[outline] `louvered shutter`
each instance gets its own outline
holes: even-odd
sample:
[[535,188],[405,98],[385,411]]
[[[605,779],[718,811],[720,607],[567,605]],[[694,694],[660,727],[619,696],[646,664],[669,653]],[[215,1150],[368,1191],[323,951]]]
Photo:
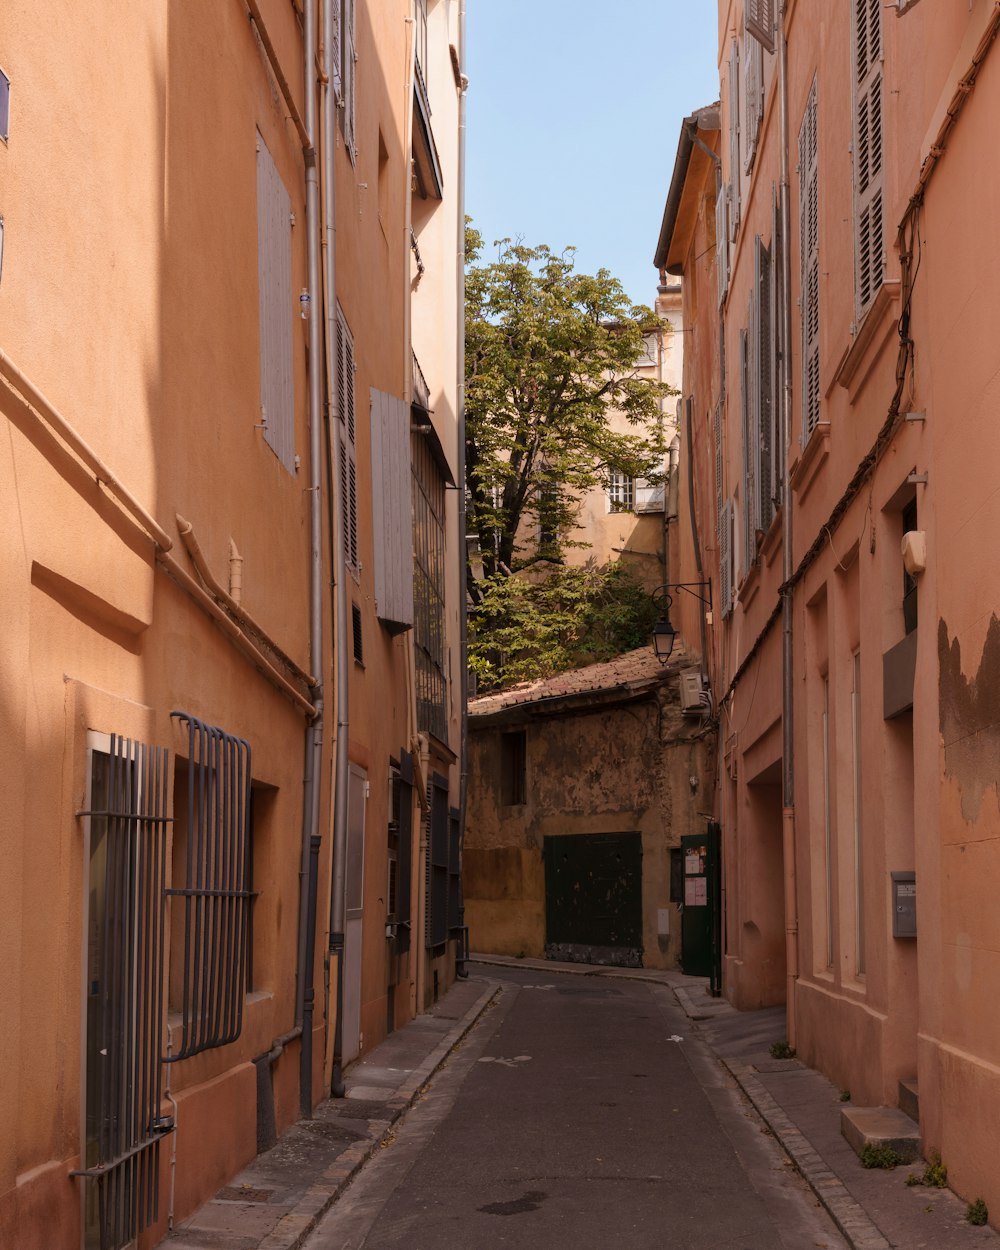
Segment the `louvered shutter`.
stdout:
[[718,294],[718,302],[721,307],[725,298],[729,281],[729,247],[728,224],[728,190],[726,184],[719,184],[716,190],[716,259]]
[[784,325],[782,314],[783,305],[782,276],[784,239],[782,233],[781,201],[776,194],[773,200],[772,216],[771,275],[769,300],[772,340],[770,359],[771,432],[770,441],[773,468],[771,493],[774,507],[782,506],[785,450],[780,415],[781,404],[779,358],[785,349],[783,341]]
[[749,172],[752,167],[756,151],[763,114],[764,97],[763,68],[763,50],[759,43],[748,35],[744,35],[745,116],[744,122],[745,136],[745,146],[744,169]]
[[756,305],[755,328],[754,368],[756,443],[758,450],[757,481],[757,528],[766,533],[774,514],[773,496],[772,431],[773,390],[772,385],[774,350],[773,312],[771,300],[771,255],[758,235],[755,244],[755,301]]
[[408,406],[400,399],[371,387],[371,430],[370,453],[372,522],[372,555],[377,616],[383,621],[394,626],[412,626],[414,619],[413,572],[413,513],[411,499],[410,419]]
[[743,508],[743,555],[741,575],[746,576],[755,560],[756,498],[756,479],[755,464],[757,453],[754,434],[752,412],[751,345],[755,337],[754,330],[755,314],[754,303],[751,297],[748,314],[750,329],[740,330],[740,357],[741,411],[743,466],[741,489]]
[[820,402],[819,363],[819,291],[817,94],[814,80],[800,131],[798,145],[799,161],[801,288],[800,297],[802,329],[802,407],[803,441],[807,440],[818,422]]
[[861,319],[882,282],[884,263],[882,145],[882,61],[880,0],[855,0],[855,226],[857,314]]
[[342,32],[343,19],[342,10],[344,0],[335,0],[330,7],[332,15],[332,28],[330,32],[330,65],[331,83],[336,102],[340,104],[343,99],[342,58],[343,53]]
[[729,131],[730,153],[729,167],[730,178],[729,183],[730,191],[728,208],[730,239],[735,241],[740,218],[740,120],[739,99],[740,93],[739,46],[735,38],[731,43],[729,69]]
[[345,22],[341,37],[344,42],[343,61],[344,127],[346,145],[353,159],[356,155],[356,41],[355,0],[344,0],[345,8]]
[[724,505],[723,501],[724,487],[723,478],[724,468],[723,445],[723,404],[721,400],[716,405],[714,416],[715,468],[716,518],[717,552],[719,552],[720,568],[719,592],[723,611],[727,600],[723,594],[723,583],[721,575],[723,556]]
[[774,0],[745,0],[745,30],[765,49],[771,54],[775,49],[774,36]]
[[720,561],[720,586],[721,608],[723,619],[731,615],[733,603],[733,520],[734,512],[732,499],[728,499],[722,509],[719,539]]
[[293,332],[294,313],[292,276],[291,200],[271,155],[258,131],[256,167],[258,247],[260,374],[260,404],[264,439],[290,473],[295,473]]

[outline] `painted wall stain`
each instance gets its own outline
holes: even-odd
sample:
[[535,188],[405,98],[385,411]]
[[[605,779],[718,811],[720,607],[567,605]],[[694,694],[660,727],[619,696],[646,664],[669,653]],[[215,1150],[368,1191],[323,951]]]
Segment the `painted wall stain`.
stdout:
[[998,790],[997,758],[1000,753],[1000,620],[992,614],[978,669],[973,677],[966,677],[962,670],[960,641],[957,637],[950,640],[947,624],[943,618],[939,621],[939,664],[940,730],[944,746],[945,774],[959,784],[963,818],[970,824],[977,822],[986,789]]

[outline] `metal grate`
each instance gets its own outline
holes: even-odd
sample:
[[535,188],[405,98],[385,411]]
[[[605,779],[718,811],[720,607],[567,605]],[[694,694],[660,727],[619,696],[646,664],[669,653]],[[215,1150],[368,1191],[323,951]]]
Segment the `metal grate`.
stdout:
[[186,868],[185,887],[166,891],[183,901],[184,926],[181,1007],[183,1033],[180,1047],[164,1061],[173,1062],[234,1041],[241,1033],[250,935],[250,855],[251,751],[248,743],[181,711],[170,715],[187,725],[189,734]]
[[352,604],[352,631],[353,657],[355,661],[364,666],[363,628],[361,611],[357,604]]
[[91,1187],[84,1206],[88,1245],[98,1244],[101,1250],[120,1250],[157,1218],[159,1182],[159,1141],[174,1125],[161,1115],[163,1011],[164,886],[166,874],[168,752],[112,735],[109,749],[92,752],[89,810],[79,814],[89,818],[89,900],[87,962],[85,1113],[84,1167],[74,1172]]

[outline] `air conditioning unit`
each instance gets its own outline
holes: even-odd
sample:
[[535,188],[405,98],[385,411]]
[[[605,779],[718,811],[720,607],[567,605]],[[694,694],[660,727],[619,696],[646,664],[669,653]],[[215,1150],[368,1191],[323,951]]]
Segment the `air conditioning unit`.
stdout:
[[703,676],[701,670],[696,668],[680,671],[680,700],[681,710],[684,715],[695,716],[707,713],[710,709],[709,694],[705,687]]

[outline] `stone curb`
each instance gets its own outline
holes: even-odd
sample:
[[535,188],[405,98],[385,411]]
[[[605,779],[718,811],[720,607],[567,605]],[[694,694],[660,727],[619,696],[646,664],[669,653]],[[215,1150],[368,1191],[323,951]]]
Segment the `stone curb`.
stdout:
[[[853,1250],[892,1250],[891,1244],[871,1220],[865,1210],[855,1199],[753,1073],[750,1067],[719,1056],[720,1061],[735,1080],[828,1213]],[[697,1003],[687,988],[675,986],[674,991],[680,1005],[689,1018],[696,1021],[734,1010],[726,1000],[713,999],[706,1003]]]
[[737,1082],[791,1159],[854,1250],[891,1250],[891,1245],[846,1187],[832,1171],[748,1067],[722,1058],[721,1061]]
[[502,988],[499,983],[493,982],[422,1063],[413,1070],[386,1105],[390,1113],[390,1119],[371,1121],[372,1135],[368,1140],[356,1142],[341,1154],[306,1192],[293,1209],[285,1214],[270,1233],[259,1243],[258,1250],[297,1250],[368,1159],[391,1140],[392,1127],[416,1099],[422,1089],[454,1048],[471,1029]]

